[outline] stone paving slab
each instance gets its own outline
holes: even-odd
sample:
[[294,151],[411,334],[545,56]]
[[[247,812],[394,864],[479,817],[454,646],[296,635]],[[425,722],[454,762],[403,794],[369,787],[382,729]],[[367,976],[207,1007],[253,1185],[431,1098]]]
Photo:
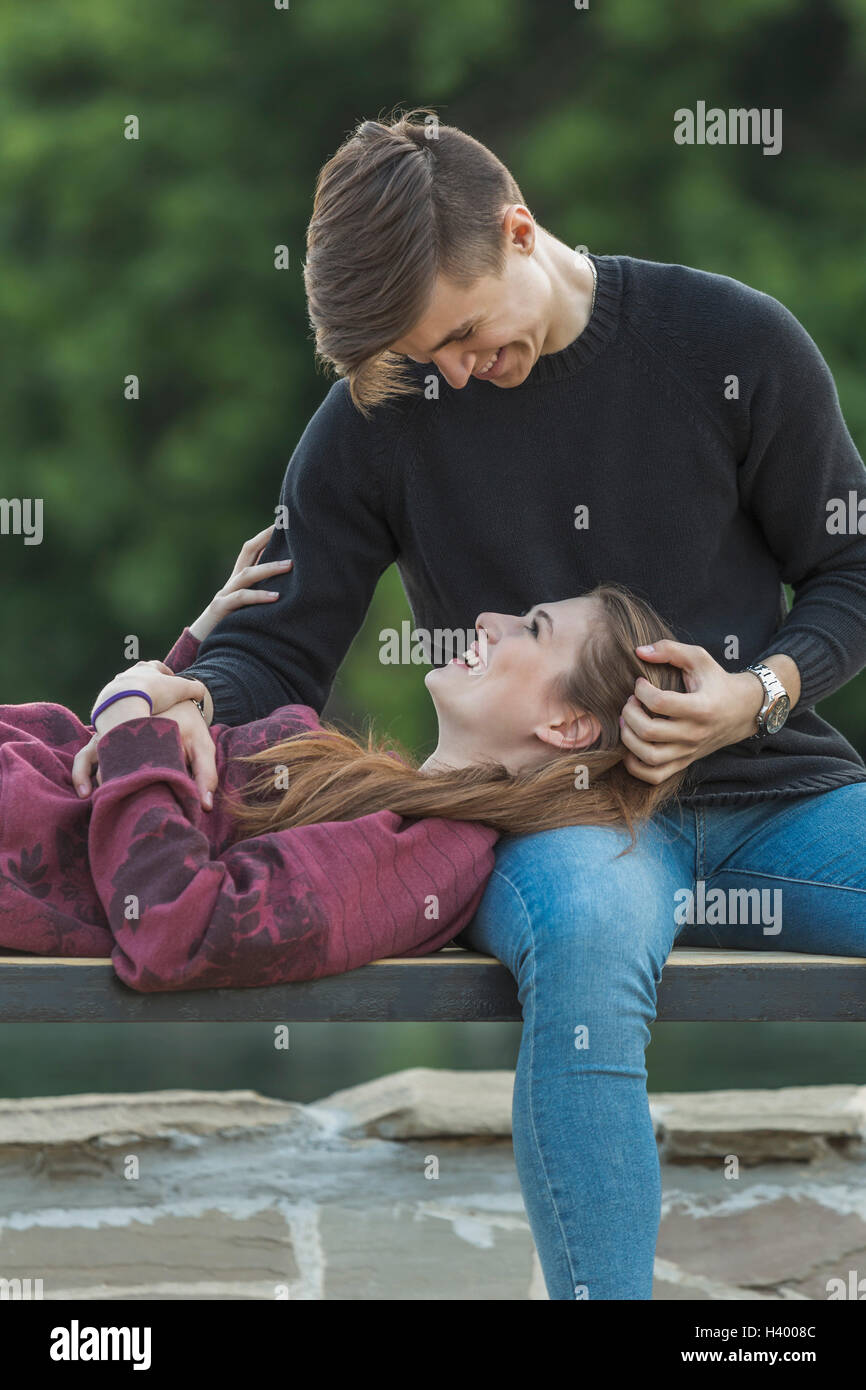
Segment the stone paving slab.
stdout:
[[862,1145],[866,1131],[866,1087],[853,1085],[830,1085],[766,1089],[671,1093],[656,1093],[650,1097],[651,1112],[662,1154],[670,1161],[736,1155],[740,1163],[753,1164],[782,1159],[796,1160],[820,1158],[837,1148]]
[[[0,1279],[41,1279],[48,1299],[265,1299],[366,1301],[543,1300],[547,1297],[517,1180],[510,1137],[511,1072],[440,1072],[416,1067],[301,1107],[247,1092],[172,1092],[64,1097],[0,1102]],[[827,1299],[831,1280],[866,1280],[866,1168],[862,1140],[864,1087],[790,1087],[780,1091],[665,1094],[651,1098],[662,1155],[663,1209],[653,1297],[659,1300],[761,1301]],[[740,1160],[733,1173],[724,1159],[733,1151]]]

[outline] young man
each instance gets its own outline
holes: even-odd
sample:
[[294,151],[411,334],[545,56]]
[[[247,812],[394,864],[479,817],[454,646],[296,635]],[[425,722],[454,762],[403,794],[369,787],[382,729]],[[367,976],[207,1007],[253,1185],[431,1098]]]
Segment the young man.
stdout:
[[[643,1062],[663,964],[674,942],[866,955],[866,768],[855,750],[813,710],[866,664],[866,536],[849,520],[866,494],[866,473],[843,420],[829,370],[808,334],[780,303],[733,280],[676,265],[577,253],[535,223],[512,176],[490,151],[459,130],[406,117],[390,125],[365,121],[321,171],[309,233],[305,288],[319,356],[340,374],[299,441],[282,486],[293,566],[274,605],[244,608],[221,623],[187,672],[208,687],[207,716],[234,725],[295,701],[321,709],[382,572],[396,560],[418,628],[471,628],[480,610],[519,614],[538,599],[563,599],[612,579],[647,597],[683,640],[640,655],[681,665],[689,694],[662,696],[641,679],[622,714],[627,767],[649,782],[688,768],[682,807],[653,821],[629,856],[618,831],[581,827],[503,842],[481,910],[462,940],[504,961],[518,979],[525,1021],[514,1098],[514,1149],[532,1227],[551,1298],[650,1298],[661,1191]],[[699,901],[701,883],[741,900],[744,887],[782,894],[782,921],[677,912],[684,893]],[[206,800],[212,750],[197,711],[191,711],[185,743]],[[278,532],[263,559],[285,555]],[[796,600],[788,613],[782,582],[792,585]]]

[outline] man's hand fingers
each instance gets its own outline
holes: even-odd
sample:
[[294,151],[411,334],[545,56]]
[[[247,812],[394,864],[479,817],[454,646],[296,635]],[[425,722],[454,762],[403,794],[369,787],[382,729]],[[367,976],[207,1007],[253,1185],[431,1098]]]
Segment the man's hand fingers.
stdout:
[[631,696],[622,710],[622,716],[627,727],[639,738],[650,744],[686,744],[693,735],[693,730],[687,721],[680,719],[654,717],[645,711],[636,696]]
[[641,675],[635,682],[634,694],[641,704],[653,714],[661,715],[673,719],[688,719],[694,715],[697,696],[693,693],[685,693],[665,690],[655,686]]
[[635,647],[635,653],[645,662],[668,663],[683,669],[696,669],[703,665],[705,658],[714,664],[713,659],[704,648],[667,639],[663,639],[647,646]]
[[652,785],[658,785],[688,766],[688,760],[679,760],[672,763],[666,763],[658,767],[652,767],[645,764],[631,753],[627,753],[623,760],[623,764],[631,775],[640,780]]
[[[694,752],[680,742],[670,743],[649,743],[634,732],[627,722],[621,728],[621,740],[627,749],[648,768],[658,769],[682,758],[688,759],[694,756]],[[627,754],[625,763],[628,767]]]

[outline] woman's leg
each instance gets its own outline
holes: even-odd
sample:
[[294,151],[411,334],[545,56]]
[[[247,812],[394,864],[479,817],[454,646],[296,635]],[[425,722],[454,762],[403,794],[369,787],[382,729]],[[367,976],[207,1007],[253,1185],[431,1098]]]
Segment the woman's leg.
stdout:
[[528,1216],[551,1299],[650,1299],[660,1206],[660,1172],[646,1089],[645,1051],[656,1006],[656,988],[675,934],[672,906],[676,889],[693,881],[693,842],[689,833],[676,840],[653,824],[644,828],[634,852],[616,858],[629,839],[624,832],[592,827],[575,827],[501,841],[495,870],[475,919],[461,935],[461,944],[498,957],[517,979],[524,1021],[513,1100],[513,1149]]

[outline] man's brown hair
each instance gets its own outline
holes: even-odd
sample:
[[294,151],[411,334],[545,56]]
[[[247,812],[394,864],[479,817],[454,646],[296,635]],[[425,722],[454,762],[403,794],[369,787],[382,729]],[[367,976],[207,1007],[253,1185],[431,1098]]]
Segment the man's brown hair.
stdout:
[[353,403],[367,416],[374,405],[413,390],[404,358],[387,350],[419,320],[427,308],[439,273],[464,289],[485,274],[501,274],[505,262],[501,215],[507,205],[524,201],[511,172],[484,145],[455,127],[440,124],[434,112],[418,108],[385,122],[370,119],[360,123],[319,173],[309,228],[304,276],[310,322],[315,332],[317,358],[348,378]]

